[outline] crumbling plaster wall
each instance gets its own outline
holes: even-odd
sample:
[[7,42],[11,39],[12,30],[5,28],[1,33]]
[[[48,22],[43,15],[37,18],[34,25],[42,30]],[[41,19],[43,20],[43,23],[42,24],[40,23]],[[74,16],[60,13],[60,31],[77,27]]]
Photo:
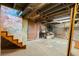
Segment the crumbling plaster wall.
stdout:
[[[19,41],[23,41],[24,42],[22,39],[22,18],[15,15],[9,14],[11,11],[11,14],[13,9],[8,7],[2,6],[1,6],[0,19],[0,24],[2,28],[4,28],[5,31],[9,31],[7,32],[10,33],[12,36],[13,34],[15,39],[19,39]],[[16,11],[18,10],[13,10]]]

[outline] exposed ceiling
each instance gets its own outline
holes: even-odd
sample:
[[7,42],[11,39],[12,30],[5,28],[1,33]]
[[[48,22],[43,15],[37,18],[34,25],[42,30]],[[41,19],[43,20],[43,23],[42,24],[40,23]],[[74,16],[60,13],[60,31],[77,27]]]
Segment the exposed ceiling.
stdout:
[[16,9],[21,10],[23,12],[21,16],[23,16],[25,18],[29,19],[33,21],[48,21],[46,22],[51,21],[52,21],[54,17],[55,18],[56,18],[68,15],[70,14],[70,7],[75,4],[66,3],[68,4],[64,3],[0,3],[2,5],[3,5]]
[[23,11],[25,8],[26,7],[30,4],[28,3],[0,3],[0,5],[4,5],[15,9]]

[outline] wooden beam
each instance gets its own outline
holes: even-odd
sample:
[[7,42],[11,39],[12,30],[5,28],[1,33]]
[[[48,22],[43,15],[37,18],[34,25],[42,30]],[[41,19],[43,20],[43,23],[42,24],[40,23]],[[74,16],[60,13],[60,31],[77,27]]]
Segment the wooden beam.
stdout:
[[77,12],[77,4],[75,4],[71,7],[71,11],[70,22],[69,34],[68,45],[67,56],[70,56],[71,54],[72,42],[74,34],[74,25]]
[[69,7],[72,5],[67,5],[66,7],[64,6],[58,9],[52,11],[44,15],[47,15],[45,16],[51,15],[56,12]]
[[[40,15],[43,19],[49,18],[53,16],[54,17],[54,16],[58,16],[58,15],[61,16],[69,13],[70,10],[71,9],[63,10],[59,12],[53,13],[49,15],[46,14],[46,15]],[[62,7],[62,9],[65,8],[69,7],[70,5],[67,6],[65,7]],[[54,12],[52,11],[52,12]],[[61,8],[60,8],[61,9]],[[56,11],[56,10],[55,10]],[[57,10],[58,11],[58,10]],[[43,16],[43,17],[42,16]]]
[[70,11],[71,10],[65,10],[58,12],[50,15],[47,17],[53,17],[51,16],[55,17],[64,15],[68,15]]
[[29,16],[33,16],[31,15],[38,12],[36,11],[45,5],[45,3],[42,4],[42,3],[38,5],[37,8],[32,11],[29,15]]
[[59,17],[63,16],[68,15],[70,10],[66,10],[62,11],[52,14],[48,16],[43,15],[45,16],[41,15],[43,16],[39,15],[42,17],[39,18],[44,19],[46,20],[48,18],[49,18],[53,16],[53,18],[56,17],[60,16]]
[[58,6],[59,5],[61,4],[57,4],[53,6],[40,13],[38,14],[43,14],[45,12],[49,11],[49,10],[54,8]]

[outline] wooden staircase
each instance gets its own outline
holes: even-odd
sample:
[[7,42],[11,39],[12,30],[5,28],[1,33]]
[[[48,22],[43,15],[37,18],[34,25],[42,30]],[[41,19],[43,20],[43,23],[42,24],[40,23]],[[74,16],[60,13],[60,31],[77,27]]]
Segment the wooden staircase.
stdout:
[[4,38],[10,42],[14,44],[20,48],[26,48],[26,45],[23,45],[23,42],[19,42],[19,39],[14,39],[14,36],[9,34],[7,31],[0,31],[0,35]]

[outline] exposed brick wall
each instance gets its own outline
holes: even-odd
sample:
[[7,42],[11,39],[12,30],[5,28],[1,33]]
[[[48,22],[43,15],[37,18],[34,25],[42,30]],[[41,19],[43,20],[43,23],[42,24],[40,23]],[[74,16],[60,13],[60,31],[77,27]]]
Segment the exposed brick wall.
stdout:
[[28,40],[34,40],[38,38],[39,38],[39,36],[40,24],[39,23],[35,23],[30,21],[28,23]]

